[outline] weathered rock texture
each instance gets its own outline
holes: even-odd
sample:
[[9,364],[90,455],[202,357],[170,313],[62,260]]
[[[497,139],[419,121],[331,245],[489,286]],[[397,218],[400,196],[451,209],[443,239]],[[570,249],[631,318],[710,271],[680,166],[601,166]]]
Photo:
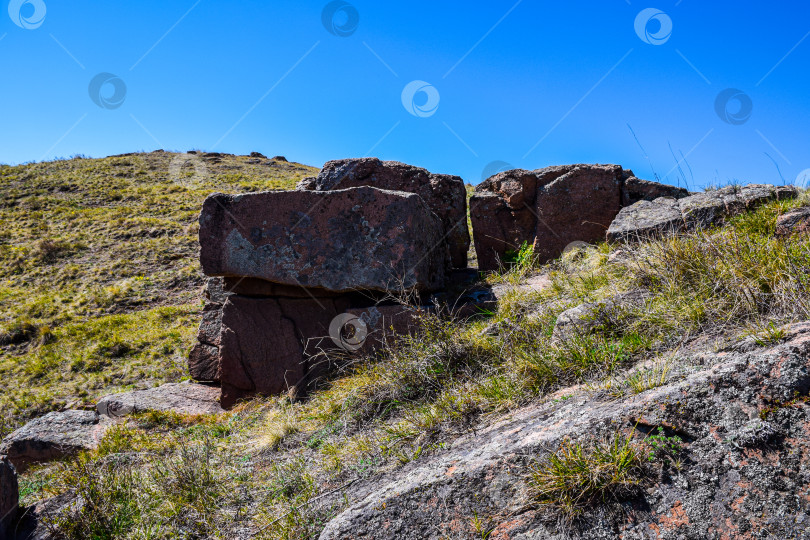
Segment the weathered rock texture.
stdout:
[[787,237],[796,234],[806,234],[810,233],[810,207],[806,206],[794,209],[784,214],[777,219],[776,228],[776,235],[780,237]]
[[[730,349],[719,353],[695,354],[683,360],[690,368],[672,376],[663,386],[619,400],[593,392],[565,390],[570,398],[522,408],[484,429],[457,440],[450,449],[379,478],[353,485],[349,497],[352,505],[326,525],[320,540],[475,537],[475,522],[493,525],[489,538],[507,539],[620,538],[631,540],[658,538],[807,538],[810,515],[810,427],[810,322],[789,327],[785,343],[767,348]],[[679,435],[685,443],[681,469],[665,468],[630,498],[586,513],[574,528],[560,529],[555,520],[531,504],[526,481],[531,463],[548,455],[565,437],[577,440],[634,430],[657,433],[659,425],[667,436]]]
[[565,165],[530,171],[518,169],[499,173],[477,186],[469,204],[479,268],[483,270],[496,270],[508,259],[508,253],[517,251],[524,242],[534,247],[535,256],[542,262],[558,257],[569,244],[576,241],[591,242],[602,240],[608,227],[623,207],[643,199],[653,199],[664,196],[682,197],[688,194],[684,189],[636,179],[632,172],[617,165]]
[[16,471],[6,456],[0,456],[0,539],[10,538],[17,519],[19,498],[19,489]]
[[796,197],[797,191],[795,187],[751,184],[744,186],[731,186],[695,194],[678,200],[665,197],[652,200],[643,200],[621,210],[607,231],[607,240],[611,242],[628,242],[658,237],[667,234],[675,234],[720,225],[726,218],[757,207],[774,199],[786,199]]
[[364,187],[332,191],[284,191],[237,195],[213,194],[205,200],[200,218],[201,265],[208,276],[253,277],[285,285],[324,289],[331,291],[411,289],[438,290],[443,287],[450,267],[449,255],[443,240],[444,226],[419,195]]
[[220,389],[216,387],[191,383],[168,383],[155,388],[109,395],[101,399],[97,404],[97,410],[99,414],[111,418],[118,418],[131,414],[149,411],[168,411],[188,415],[215,414],[223,412],[223,408],[219,405]]
[[370,186],[387,190],[417,193],[441,220],[444,228],[445,241],[449,248],[453,266],[457,268],[466,268],[470,240],[467,225],[466,190],[463,180],[457,176],[434,174],[422,168],[393,161],[381,161],[376,158],[362,158],[337,160],[327,162],[316,178],[308,178],[299,183],[298,190],[328,191],[363,186]]
[[103,435],[111,424],[94,411],[68,410],[63,412],[52,412],[36,419],[8,435],[0,444],[0,455],[6,455],[19,472],[24,472],[30,464],[58,459],[89,449],[95,448]]
[[198,341],[189,353],[189,372],[195,380],[216,382],[220,380],[219,350],[221,327],[222,303],[207,301],[204,305],[201,322],[197,337]]
[[[306,391],[307,386],[325,372],[328,365],[328,352],[337,357],[343,352],[362,353],[380,345],[393,334],[403,334],[415,329],[417,315],[403,306],[387,305],[356,307],[357,299],[347,296],[327,298],[252,297],[233,295],[225,302],[222,312],[222,331],[219,348],[221,368],[222,405],[229,408],[240,399],[256,394],[271,395],[292,390],[299,394]],[[362,334],[356,338],[341,342],[341,333],[329,328],[339,314],[347,320],[362,321]]]

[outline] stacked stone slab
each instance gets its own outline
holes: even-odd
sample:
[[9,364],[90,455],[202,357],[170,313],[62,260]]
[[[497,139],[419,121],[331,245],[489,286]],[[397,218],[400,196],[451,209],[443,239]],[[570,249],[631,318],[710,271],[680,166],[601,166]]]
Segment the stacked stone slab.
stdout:
[[[413,313],[391,301],[379,303],[394,291],[412,291],[423,295],[443,289],[452,267],[444,224],[419,194],[364,186],[333,190],[305,190],[234,195],[213,194],[205,200],[200,218],[201,267],[207,275],[222,278],[210,282],[198,342],[189,357],[190,370],[194,378],[221,382],[221,405],[228,408],[241,399],[256,394],[275,394],[294,389],[299,392],[322,371],[323,351],[346,349],[336,337],[332,322],[339,316],[363,321],[364,329],[371,331],[394,328],[404,332],[412,327]],[[362,349],[380,340],[376,338],[349,343]]]
[[549,167],[533,171],[518,169],[496,174],[477,186],[470,202],[470,212],[480,270],[496,270],[525,243],[533,247],[535,256],[543,263],[559,256],[570,243],[578,241],[589,243],[604,240],[606,231],[622,208],[643,200],[651,200],[661,197],[681,198],[689,194],[684,189],[638,179],[632,172],[617,165],[585,165],[581,164]]
[[337,160],[327,162],[316,178],[306,178],[300,182],[297,189],[302,190],[328,191],[363,186],[370,186],[382,189],[408,192],[418,194],[442,222],[445,240],[448,246],[452,263],[455,268],[466,268],[470,239],[467,224],[466,189],[463,180],[457,176],[430,173],[425,169],[393,161],[381,161],[376,158],[361,158]]

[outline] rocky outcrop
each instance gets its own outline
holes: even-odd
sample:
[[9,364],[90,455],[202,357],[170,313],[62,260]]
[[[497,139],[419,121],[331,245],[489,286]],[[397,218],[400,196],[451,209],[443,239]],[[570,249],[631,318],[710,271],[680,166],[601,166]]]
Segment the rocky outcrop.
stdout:
[[797,191],[795,187],[752,184],[744,186],[729,186],[696,194],[677,200],[673,198],[658,198],[651,201],[643,200],[621,210],[607,231],[607,241],[612,242],[627,242],[660,237],[667,234],[675,234],[720,225],[729,217],[748,210],[752,210],[765,203],[777,199],[782,200],[796,197]]
[[327,162],[316,178],[308,178],[299,183],[298,189],[305,190],[328,191],[363,186],[370,186],[387,190],[410,192],[418,194],[442,222],[445,242],[448,246],[453,266],[457,268],[466,268],[470,240],[467,224],[466,190],[463,180],[457,176],[434,174],[422,168],[393,161],[381,161],[376,158],[361,158],[337,160]]
[[95,448],[111,423],[98,415],[95,411],[69,410],[62,412],[52,412],[33,420],[7,436],[0,444],[0,455],[6,455],[18,471],[24,472],[30,464],[55,460],[86,450]]
[[777,219],[776,226],[776,236],[784,238],[797,234],[806,234],[810,233],[810,207],[804,206],[792,210],[784,214]]
[[415,289],[427,291],[438,290],[444,286],[450,265],[441,222],[419,195],[365,187],[331,191],[285,191],[235,195],[213,194],[205,200],[200,218],[201,265],[207,275],[257,278],[284,285],[324,289],[328,291]]
[[0,456],[0,538],[4,539],[13,537],[12,532],[18,516],[19,489],[16,471],[6,456]]
[[220,389],[216,387],[185,382],[186,383],[168,383],[154,388],[109,395],[101,399],[97,404],[97,410],[100,415],[110,418],[119,418],[127,415],[150,411],[168,411],[185,415],[217,414],[224,412],[219,403]]
[[606,231],[623,206],[642,200],[658,198],[663,196],[682,197],[688,194],[684,189],[641,180],[617,165],[565,165],[530,171],[518,169],[499,173],[477,186],[470,202],[470,211],[479,266],[480,270],[497,270],[509,257],[509,253],[517,251],[524,243],[533,246],[535,256],[543,263],[559,256],[569,244],[576,241],[593,242],[602,240]]
[[[511,412],[499,421],[455,441],[450,448],[383,477],[354,484],[348,497],[351,506],[328,523],[320,540],[470,537],[482,533],[474,525],[487,524],[490,538],[620,538],[641,540],[651,538],[807,538],[810,509],[810,470],[807,465],[810,454],[810,322],[787,327],[784,343],[764,348],[733,347],[717,353],[695,354],[681,360],[683,368],[659,387],[619,400],[595,391],[566,389],[566,399],[554,399]],[[552,452],[564,439],[583,440],[605,437],[618,431],[631,435],[635,429],[639,443],[647,433],[657,435],[659,426],[667,436],[679,436],[684,444],[677,466],[665,466],[634,494],[619,502],[607,502],[580,517],[572,529],[559,526],[555,516],[539,508],[530,497],[527,481],[530,464]]]
[[469,240],[458,237],[446,224],[459,217],[466,234],[465,191],[460,179],[427,173],[423,169],[375,160],[354,160],[329,163],[311,185],[293,192],[270,192],[235,196],[216,194],[206,198],[200,218],[201,263],[205,274],[216,277],[206,285],[206,302],[196,344],[189,355],[189,370],[194,379],[221,383],[221,405],[226,408],[255,394],[269,395],[288,392],[301,396],[336,358],[368,351],[385,343],[388,337],[415,330],[419,311],[400,305],[395,299],[402,291],[415,292],[417,300],[430,302],[431,294],[444,291],[454,278],[449,250],[463,247],[465,255]]

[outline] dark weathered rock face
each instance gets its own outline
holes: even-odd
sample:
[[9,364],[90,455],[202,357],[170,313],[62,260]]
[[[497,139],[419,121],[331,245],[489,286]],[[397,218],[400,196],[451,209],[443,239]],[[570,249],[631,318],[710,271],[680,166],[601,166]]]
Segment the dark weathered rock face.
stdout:
[[542,262],[558,257],[569,244],[576,241],[591,242],[602,240],[608,227],[624,205],[644,199],[651,199],[663,196],[681,197],[688,194],[684,189],[636,179],[631,171],[626,171],[616,165],[565,165],[530,171],[517,169],[497,174],[477,186],[469,205],[479,266],[483,270],[495,270],[504,262],[509,252],[517,251],[524,242],[533,246],[535,255]]
[[188,415],[217,414],[224,411],[219,404],[220,389],[216,387],[190,383],[168,383],[155,388],[109,395],[101,399],[97,404],[97,410],[99,414],[111,418],[118,418],[131,414],[149,411],[168,411]]
[[8,435],[0,444],[0,455],[6,455],[18,471],[22,472],[32,463],[51,461],[77,453],[82,450],[95,448],[103,435],[111,424],[100,417],[95,411],[69,410],[62,412],[52,412],[34,420]]
[[729,186],[716,190],[699,193],[677,200],[670,198],[660,198],[650,201],[644,200],[622,209],[610,226],[607,233],[607,240],[611,242],[626,242],[658,237],[667,234],[674,234],[722,224],[726,218],[757,207],[769,201],[777,199],[787,199],[796,197],[797,191],[794,187],[750,184],[745,186]]
[[[526,407],[481,430],[457,440],[450,449],[385,476],[353,485],[350,496],[350,507],[327,524],[320,540],[475,537],[475,522],[492,524],[491,538],[507,539],[552,538],[621,538],[638,540],[654,538],[807,538],[810,515],[810,406],[806,401],[810,386],[810,322],[789,327],[785,343],[767,348],[744,348],[691,356],[683,360],[689,368],[671,376],[665,385],[619,400],[598,393],[567,389],[569,398]],[[530,503],[526,479],[532,459],[542,459],[565,438],[580,439],[634,430],[656,433],[660,425],[668,436],[678,434],[685,443],[680,469],[665,469],[640,490],[636,496],[606,511],[595,510],[584,516],[583,526],[563,530]]]
[[202,319],[198,333],[198,341],[189,353],[189,372],[195,380],[216,382],[220,381],[219,350],[219,342],[221,329],[222,303],[207,301],[203,309]]
[[450,265],[442,224],[419,195],[365,187],[331,191],[284,191],[237,195],[213,194],[205,200],[200,218],[201,264],[206,275],[258,278],[285,285],[325,289],[329,291],[412,289],[439,290],[444,284]]
[[306,379],[311,379],[316,376],[318,366],[312,363],[311,355],[315,355],[319,350],[335,348],[329,336],[330,322],[347,306],[345,302],[331,298],[309,299],[283,298],[257,298],[234,295],[227,300],[222,309],[222,331],[220,341],[220,351],[222,396],[220,401],[224,407],[230,407],[240,399],[255,394],[273,395],[293,389],[300,390]]
[[12,532],[18,516],[19,493],[19,489],[16,471],[6,456],[0,456],[0,538],[4,539],[12,537]]
[[297,189],[307,190],[328,191],[363,186],[370,186],[387,190],[417,193],[441,220],[444,228],[445,241],[448,245],[453,266],[457,268],[466,268],[470,240],[467,226],[466,189],[462,179],[457,176],[434,174],[422,168],[393,161],[380,161],[377,157],[328,161],[317,177],[303,180]]
[[776,235],[780,237],[787,237],[796,234],[806,234],[810,233],[810,207],[804,206],[792,210],[779,217],[776,224]]
[[367,352],[385,342],[386,337],[407,333],[416,328],[419,313],[399,305],[383,305],[363,307],[352,307],[352,298],[344,296],[335,298],[320,298],[250,297],[233,294],[223,306],[220,346],[222,405],[229,408],[239,400],[256,394],[271,395],[291,391],[299,394],[325,370],[329,359],[322,354],[360,353]]

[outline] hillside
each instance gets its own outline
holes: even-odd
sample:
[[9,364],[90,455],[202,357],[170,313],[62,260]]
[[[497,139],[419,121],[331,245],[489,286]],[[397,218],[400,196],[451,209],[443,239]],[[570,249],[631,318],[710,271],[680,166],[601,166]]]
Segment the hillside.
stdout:
[[317,171],[304,165],[259,157],[206,154],[188,156],[160,151],[96,159],[81,158],[17,166],[0,166],[0,375],[6,383],[0,398],[0,437],[36,415],[66,407],[92,407],[96,399],[110,392],[186,378],[186,357],[195,335],[200,309],[200,290],[203,280],[198,263],[197,218],[204,196],[215,191],[233,193],[292,188],[298,180]]
[[[32,465],[19,475],[20,503],[53,538],[238,538],[299,539],[498,538],[807,538],[805,522],[810,512],[810,302],[807,292],[810,255],[808,195],[790,187],[754,186],[742,198],[734,186],[676,199],[636,200],[622,209],[608,231],[630,240],[577,245],[542,263],[528,243],[511,257],[507,268],[478,275],[478,287],[494,300],[459,320],[442,311],[419,311],[419,331],[387,340],[379,349],[348,357],[335,352],[336,368],[303,398],[292,392],[252,396],[226,411],[192,415],[153,407],[116,418],[85,451]],[[4,169],[7,184],[20,189],[25,173],[31,179],[28,195],[6,198],[3,218],[15,231],[4,240],[4,312],[9,314],[2,367],[14,383],[2,398],[13,407],[9,427],[50,409],[91,406],[101,394],[185,378],[185,358],[202,315],[195,218],[205,193],[216,190],[238,192],[290,187],[311,168],[250,157],[213,156],[205,161],[217,180],[189,190],[167,179],[171,154],[153,154],[33,165],[46,170],[35,175],[24,167]],[[694,209],[709,225],[630,239],[637,215],[652,229],[676,207]],[[131,170],[123,181],[111,174],[118,162]],[[798,207],[801,212],[779,230],[776,222]],[[57,224],[32,229],[47,212]],[[53,191],[58,184],[78,191]]]

